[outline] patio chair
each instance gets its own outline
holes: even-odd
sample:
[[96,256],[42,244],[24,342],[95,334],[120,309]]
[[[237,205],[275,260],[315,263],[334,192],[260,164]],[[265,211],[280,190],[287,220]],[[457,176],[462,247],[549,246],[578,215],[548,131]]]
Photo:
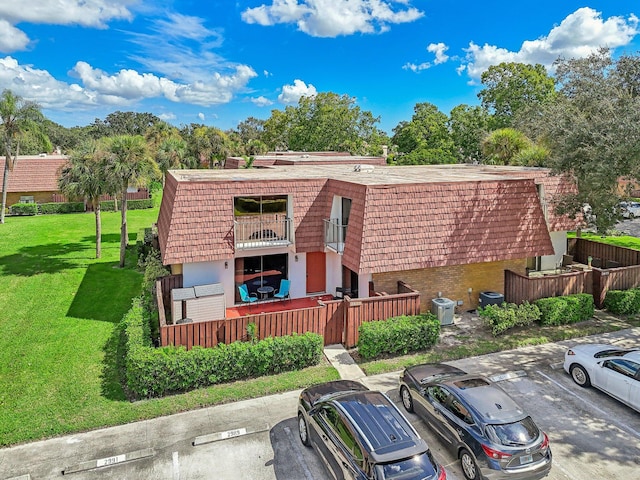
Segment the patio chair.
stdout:
[[251,295],[248,291],[248,288],[246,284],[241,284],[243,285],[238,286],[238,288],[241,300],[246,303],[252,303],[257,301],[258,299],[256,294],[255,293],[251,293]]
[[284,279],[282,279],[280,283],[280,287],[279,288],[273,296],[275,298],[281,299],[290,298],[290,280]]

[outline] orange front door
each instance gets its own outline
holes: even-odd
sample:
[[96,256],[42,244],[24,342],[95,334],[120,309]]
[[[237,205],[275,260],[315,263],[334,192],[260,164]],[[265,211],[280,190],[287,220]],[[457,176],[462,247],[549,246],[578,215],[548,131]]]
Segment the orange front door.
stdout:
[[307,294],[322,292],[325,292],[326,288],[326,273],[325,252],[312,252],[306,254],[306,290]]

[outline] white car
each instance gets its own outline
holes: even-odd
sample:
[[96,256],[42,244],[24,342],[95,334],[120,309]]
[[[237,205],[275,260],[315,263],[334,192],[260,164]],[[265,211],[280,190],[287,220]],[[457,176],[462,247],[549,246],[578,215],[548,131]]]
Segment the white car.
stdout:
[[628,349],[602,344],[584,344],[574,346],[565,353],[564,370],[571,375],[575,383],[583,387],[593,386],[612,396],[640,413],[640,349]]
[[620,206],[623,218],[631,218],[631,219],[635,218],[640,217],[640,202],[632,201],[630,202],[620,202]]

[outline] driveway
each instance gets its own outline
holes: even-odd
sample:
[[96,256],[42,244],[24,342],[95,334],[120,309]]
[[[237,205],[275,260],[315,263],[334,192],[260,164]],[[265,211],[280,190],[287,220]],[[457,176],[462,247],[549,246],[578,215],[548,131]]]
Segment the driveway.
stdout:
[[[288,393],[197,410],[132,424],[41,441],[0,450],[0,480],[19,478],[23,480],[34,479],[166,479],[171,480],[215,478],[221,480],[239,479],[318,480],[328,478],[314,451],[301,445],[297,436],[295,415],[298,392]],[[590,478],[624,480],[637,478],[640,458],[640,415],[596,390],[579,388],[559,367],[565,350],[573,341],[526,348],[466,359],[450,363],[467,370],[501,378],[500,385],[529,411],[535,420],[549,435],[554,456],[554,466],[548,478],[552,480],[582,480]],[[456,459],[441,445],[418,417],[407,415],[429,444],[437,460],[446,466],[449,480],[463,479]],[[387,392],[401,408],[397,392],[398,372],[364,378],[368,386]],[[638,345],[640,328],[587,338],[590,341],[614,342],[623,345]]]

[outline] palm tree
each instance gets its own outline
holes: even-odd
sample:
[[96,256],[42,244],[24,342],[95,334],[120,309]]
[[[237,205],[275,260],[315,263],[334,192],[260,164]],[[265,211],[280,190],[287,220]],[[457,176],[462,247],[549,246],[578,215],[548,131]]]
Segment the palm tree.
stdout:
[[0,212],[0,224],[5,224],[5,217],[7,190],[9,174],[14,168],[18,158],[20,143],[20,137],[28,128],[32,127],[33,132],[39,135],[44,135],[36,123],[43,118],[38,105],[34,102],[26,101],[21,97],[13,94],[11,90],[4,90],[0,96],[0,133],[3,144],[5,157],[5,165],[3,178],[2,197],[2,202]]
[[165,182],[166,172],[170,169],[181,166],[186,154],[187,144],[182,138],[171,137],[162,141],[158,147],[156,155],[156,162],[162,173],[162,185],[164,186]]
[[126,196],[129,185],[139,183],[148,178],[153,172],[157,170],[157,166],[149,154],[144,136],[121,135],[109,138],[109,154],[107,162],[108,176],[110,181],[120,185],[121,227],[120,260],[119,266],[123,268],[125,264],[125,257],[128,240],[127,217],[127,203]]
[[59,181],[59,188],[68,198],[83,198],[92,205],[95,216],[96,240],[96,258],[101,258],[101,219],[100,196],[108,192],[106,165],[106,153],[100,144],[94,140],[86,140],[75,150],[71,153],[68,164],[63,167]]

